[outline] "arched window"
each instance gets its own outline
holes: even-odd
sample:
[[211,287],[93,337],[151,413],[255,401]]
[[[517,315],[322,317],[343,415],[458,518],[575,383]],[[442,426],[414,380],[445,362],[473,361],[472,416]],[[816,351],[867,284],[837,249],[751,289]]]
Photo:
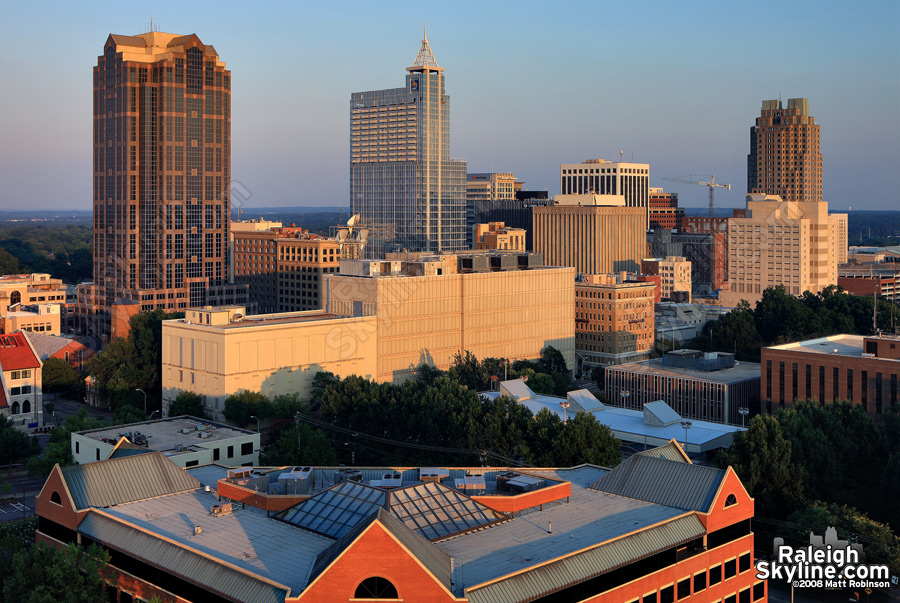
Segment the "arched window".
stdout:
[[30,413],[31,411],[31,405],[30,401],[26,399],[23,403],[22,406],[22,412],[25,413]]
[[11,414],[15,415],[20,413],[20,406],[18,402],[17,401],[12,404],[12,407]]
[[14,290],[10,295],[10,300],[9,305],[13,305],[21,303],[21,295],[19,291]]
[[60,495],[57,491],[53,491],[51,494],[50,498],[50,502],[61,505],[62,504]]
[[726,497],[725,505],[724,505],[726,508],[737,504],[737,502],[736,498],[734,494],[729,494],[727,498]]
[[384,578],[375,576],[365,579],[357,588],[354,595],[354,599],[400,599],[396,588],[391,582]]

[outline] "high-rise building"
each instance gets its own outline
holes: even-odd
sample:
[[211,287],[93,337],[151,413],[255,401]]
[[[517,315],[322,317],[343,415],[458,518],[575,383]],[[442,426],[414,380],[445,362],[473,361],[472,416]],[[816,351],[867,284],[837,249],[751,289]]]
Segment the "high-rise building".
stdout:
[[466,183],[466,232],[468,248],[475,248],[475,242],[473,235],[475,225],[482,223],[475,220],[475,211],[476,204],[485,204],[515,201],[518,193],[522,191],[524,183],[517,180],[513,173],[495,173],[473,173],[467,174]]
[[663,300],[690,302],[692,289],[691,262],[681,256],[668,256],[663,258],[644,258],[641,263],[641,273],[647,275],[659,275],[661,279],[661,296]]
[[678,197],[677,193],[665,193],[662,188],[652,186],[649,190],[649,228],[654,229],[660,228],[673,230],[679,228],[683,219],[686,211],[678,206]]
[[788,99],[788,105],[785,109],[781,100],[763,100],[761,112],[750,132],[750,152],[748,156],[748,184],[747,192],[781,196],[784,201],[823,201],[822,175],[823,171],[819,128],[809,110],[808,99],[803,98]]
[[126,302],[138,311],[160,308],[174,310],[217,302],[228,282],[228,251],[230,151],[230,111],[231,75],[213,47],[202,42],[196,34],[179,35],[154,31],[134,36],[110,35],[94,70],[93,285],[83,291],[84,303],[92,306],[87,314],[95,320],[94,334],[110,334],[112,306]]
[[[525,191],[516,192],[516,199],[508,201],[497,201],[483,200],[475,201],[472,208],[472,215],[467,215],[467,228],[470,233],[474,233],[474,225],[493,222],[503,222],[507,228],[522,228],[525,232],[525,246],[527,250],[533,250],[533,207],[554,205],[554,201],[549,199],[546,191]],[[522,196],[522,192],[526,192],[536,196],[530,197]],[[474,237],[470,244],[474,247]]]
[[597,274],[626,271],[637,272],[642,258],[646,255],[645,231],[646,227],[646,207],[628,207],[622,195],[593,195],[558,195],[554,206],[533,206],[533,233],[534,251],[543,254],[546,265],[575,267],[576,273]]
[[626,207],[641,207],[645,213],[645,228],[649,226],[649,164],[618,162],[612,162],[600,159],[590,159],[578,164],[563,164],[560,168],[560,190],[563,195],[574,194],[623,195]]
[[357,213],[371,233],[366,255],[377,258],[387,253],[400,250],[438,252],[466,249],[466,162],[450,160],[450,103],[444,87],[444,69],[438,66],[426,36],[412,67],[407,67],[406,87],[353,93],[350,105],[350,191],[353,213]]
[[809,203],[783,200],[777,196],[750,194],[747,198],[747,218],[729,218],[728,231],[728,268],[729,290],[720,292],[720,299],[725,306],[735,306],[743,299],[753,304],[761,299],[765,288],[783,285],[789,294],[799,295],[806,291],[818,292],[830,285],[836,285],[838,281],[837,267],[847,259],[847,214],[829,214],[827,202]]

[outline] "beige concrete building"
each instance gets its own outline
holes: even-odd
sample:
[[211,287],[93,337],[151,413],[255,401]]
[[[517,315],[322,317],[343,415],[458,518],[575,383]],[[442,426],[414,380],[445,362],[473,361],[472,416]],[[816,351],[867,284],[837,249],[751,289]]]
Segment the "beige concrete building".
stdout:
[[226,397],[241,390],[259,391],[268,396],[295,392],[306,398],[316,371],[330,371],[341,377],[356,375],[379,381],[402,381],[412,376],[422,362],[447,370],[455,354],[470,351],[480,358],[537,359],[547,345],[559,349],[569,366],[574,367],[574,271],[569,268],[546,268],[536,265],[539,256],[524,254],[472,254],[463,256],[450,255],[387,261],[341,261],[342,274],[327,278],[328,310],[246,316],[243,306],[188,309],[184,319],[163,322],[162,362],[163,406],[165,410],[180,391],[192,391],[202,395],[209,414],[220,419]]
[[423,361],[442,369],[448,368],[455,354],[469,351],[479,358],[537,359],[544,347],[553,346],[560,351],[570,368],[574,368],[574,269],[535,266],[537,256],[526,254],[468,254],[456,256],[432,256],[409,262],[379,262],[349,261],[341,263],[341,273],[328,278],[328,311],[335,314],[375,316],[378,366],[376,378],[380,381],[401,381],[410,377]]
[[12,333],[18,330],[39,331],[59,335],[66,323],[67,315],[67,290],[61,279],[55,279],[45,273],[0,275],[0,333]]
[[516,192],[521,191],[524,183],[518,181],[514,173],[468,173],[466,180],[466,195],[467,203],[471,204],[477,201],[512,201],[516,199]]
[[827,202],[811,203],[784,200],[774,195],[748,194],[747,199],[747,218],[729,218],[728,235],[728,270],[731,289],[720,294],[723,305],[734,306],[744,299],[753,304],[761,299],[762,293],[766,288],[782,284],[790,294],[799,295],[806,291],[818,292],[830,285],[836,285],[838,281],[837,266],[847,260],[847,214],[829,214]]
[[61,335],[61,309],[65,308],[63,304],[38,304],[26,306],[18,306],[16,310],[7,312],[4,323],[4,331],[10,333],[21,330],[22,331],[42,333],[50,335]]
[[626,207],[626,199],[621,195],[558,195],[553,206],[533,207],[533,239],[534,251],[543,254],[546,266],[573,266],[578,274],[599,274],[626,271],[637,272],[640,267],[640,261],[646,254],[645,236],[646,222],[646,207]]
[[692,265],[684,256],[668,256],[664,258],[647,258],[641,261],[641,273],[647,275],[660,275],[660,294],[662,300],[670,300],[689,303],[691,299],[692,283]]
[[646,359],[654,345],[654,314],[655,282],[627,281],[627,274],[600,274],[596,275],[582,275],[575,285],[575,351],[583,364],[583,368],[604,364],[618,364]]
[[504,222],[491,222],[486,224],[476,224],[474,236],[476,250],[501,250],[526,251],[526,230],[519,228],[506,227]]
[[162,329],[163,412],[181,391],[191,391],[202,395],[208,412],[215,420],[220,419],[226,397],[243,389],[260,392],[268,396],[296,392],[307,396],[314,375],[320,371],[329,371],[343,378],[354,374],[369,378],[375,378],[376,357],[375,330],[375,317],[350,318],[317,311],[247,316],[243,306],[188,309],[184,319],[164,321]]

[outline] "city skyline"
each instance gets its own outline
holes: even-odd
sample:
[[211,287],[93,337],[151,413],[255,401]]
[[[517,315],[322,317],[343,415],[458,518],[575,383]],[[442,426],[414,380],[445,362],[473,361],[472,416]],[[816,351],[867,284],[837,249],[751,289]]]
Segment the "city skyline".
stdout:
[[[526,188],[558,193],[558,166],[591,158],[623,159],[650,164],[650,185],[679,193],[682,206],[704,206],[705,188],[664,182],[663,178],[696,174],[732,184],[732,192],[717,191],[717,206],[743,207],[751,129],[763,100],[805,97],[821,129],[825,198],[831,209],[889,209],[893,169],[900,161],[900,89],[897,4],[883,1],[856,13],[811,3],[735,7],[704,3],[673,6],[651,3],[646,11],[623,6],[517,4],[515,12],[500,6],[429,7],[414,13],[390,4],[316,7],[276,4],[249,13],[232,4],[212,12],[203,5],[180,7],[165,2],[154,6],[154,29],[212,40],[233,73],[233,177],[248,194],[245,207],[288,205],[349,205],[349,124],[346,98],[353,91],[379,89],[396,79],[397,65],[410,65],[426,22],[433,50],[446,70],[453,103],[450,156],[467,159],[469,172],[510,171],[526,182]],[[2,158],[0,209],[89,209],[91,197],[90,90],[84,66],[97,63],[97,43],[111,33],[134,35],[147,28],[151,17],[138,7],[112,5],[98,12],[58,3],[14,7],[8,16],[17,26],[1,42],[4,69],[20,91],[3,99],[0,126],[5,142]],[[34,31],[54,43],[33,43]]]

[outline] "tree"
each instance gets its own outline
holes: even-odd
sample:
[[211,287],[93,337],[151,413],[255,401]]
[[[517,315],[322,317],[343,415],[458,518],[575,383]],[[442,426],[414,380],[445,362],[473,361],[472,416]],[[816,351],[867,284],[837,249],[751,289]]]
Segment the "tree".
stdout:
[[242,390],[227,397],[225,401],[223,414],[228,421],[240,427],[244,427],[251,421],[250,416],[263,417],[272,415],[272,406],[267,397],[258,392],[252,392],[248,390]]
[[184,390],[179,393],[170,405],[168,414],[171,417],[186,415],[208,420],[202,396],[194,392]]
[[42,386],[45,392],[54,393],[67,393],[77,391],[84,387],[84,379],[82,375],[68,364],[65,360],[58,358],[51,357],[43,362],[42,371]]
[[574,418],[570,419],[565,425],[559,441],[556,466],[573,466],[584,463],[589,463],[606,467],[612,467],[621,463],[621,441],[615,437],[609,427],[597,422],[593,414],[579,411]]
[[71,543],[61,550],[48,546],[44,542],[18,552],[13,555],[9,572],[3,582],[3,600],[24,603],[95,603],[106,598],[106,584],[100,573],[109,561],[109,554],[95,544],[86,550]]
[[553,346],[546,346],[541,353],[541,358],[538,364],[542,372],[550,374],[561,373],[568,374],[569,370],[564,358],[561,352]]
[[4,415],[0,415],[0,464],[10,464],[27,458],[40,453],[41,449],[37,440],[33,437],[22,431],[14,427],[12,421]]
[[313,428],[301,421],[293,427],[283,431],[267,452],[261,456],[261,464],[274,466],[293,465],[336,465],[337,461],[333,448],[324,431]]
[[803,487],[803,470],[793,461],[791,442],[785,438],[777,419],[770,415],[757,415],[751,419],[747,431],[737,433],[731,446],[720,453],[718,463],[721,468],[732,466],[752,497],[756,498],[758,514],[765,516],[783,517],[800,506],[804,502]]
[[591,374],[590,372],[591,379],[595,381],[599,389],[602,390],[605,388],[605,367],[602,365],[597,365],[591,369]]
[[463,356],[457,352],[454,356],[451,366],[448,373],[452,378],[474,391],[486,391],[490,386],[490,375],[483,365],[479,362],[476,356],[467,350]]
[[43,455],[30,458],[26,464],[30,475],[46,478],[55,465],[66,466],[73,464],[70,440],[71,433],[81,431],[103,427],[109,425],[103,420],[90,417],[86,409],[82,408],[76,413],[68,417],[62,425],[56,427],[51,431],[50,438]]
[[865,514],[852,507],[819,501],[815,501],[790,515],[787,520],[802,527],[795,536],[807,542],[810,529],[821,536],[828,527],[834,527],[841,539],[858,539],[863,548],[867,564],[886,564],[890,567],[892,575],[900,573],[900,540],[889,527],[871,519]]

